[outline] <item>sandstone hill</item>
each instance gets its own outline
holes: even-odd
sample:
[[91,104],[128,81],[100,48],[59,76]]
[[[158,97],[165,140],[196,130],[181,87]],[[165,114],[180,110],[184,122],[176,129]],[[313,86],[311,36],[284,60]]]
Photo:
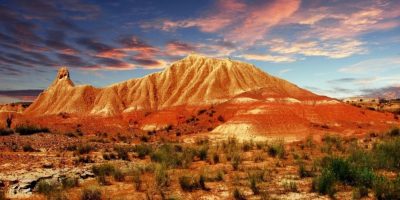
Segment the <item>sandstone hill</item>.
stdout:
[[367,110],[344,104],[335,99],[314,94],[282,79],[270,75],[257,68],[253,65],[228,59],[219,59],[196,55],[191,55],[174,63],[163,71],[101,88],[85,85],[74,86],[67,68],[61,68],[55,80],[33,103],[23,114],[30,121],[37,117],[37,122],[43,123],[48,122],[47,126],[61,124],[65,127],[76,127],[70,124],[78,124],[87,126],[85,132],[110,131],[122,131],[134,128],[146,131],[164,130],[172,126],[175,134],[210,132],[215,136],[228,137],[234,135],[238,137],[253,138],[269,136],[301,138],[311,134],[320,135],[330,132],[353,135],[364,132],[384,130],[400,122],[392,114]]
[[111,116],[139,110],[158,110],[175,106],[186,105],[202,106],[221,103],[227,101],[244,92],[255,90],[262,88],[267,88],[271,97],[313,98],[318,96],[286,81],[267,74],[254,66],[246,63],[224,59],[209,58],[198,55],[191,55],[174,63],[163,71],[158,73],[151,74],[139,79],[133,79],[103,88],[96,88],[88,85],[76,86],[72,82],[67,68],[61,68],[53,84],[39,96],[33,104],[24,113],[36,115],[44,115],[64,113],[76,113],[82,115],[92,115]]

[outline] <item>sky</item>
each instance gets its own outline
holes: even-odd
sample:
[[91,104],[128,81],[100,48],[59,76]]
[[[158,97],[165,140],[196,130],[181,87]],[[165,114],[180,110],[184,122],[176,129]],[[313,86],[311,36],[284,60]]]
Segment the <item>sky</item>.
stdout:
[[88,84],[101,87],[162,70],[171,63],[193,52],[212,57],[225,57],[251,63],[268,73],[285,79],[295,84],[318,94],[339,98],[362,95],[368,92],[400,86],[400,0],[394,0],[213,0],[145,0],[129,0],[109,1],[79,0],[58,1],[40,0],[0,0],[0,104],[16,101],[30,101],[53,81],[60,65],[69,67],[72,80],[77,84]]

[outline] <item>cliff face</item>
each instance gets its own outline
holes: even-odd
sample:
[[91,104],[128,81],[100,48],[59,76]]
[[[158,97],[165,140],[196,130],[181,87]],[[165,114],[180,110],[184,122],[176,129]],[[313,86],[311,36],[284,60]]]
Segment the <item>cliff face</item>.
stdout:
[[50,87],[40,95],[32,105],[24,113],[36,115],[44,115],[57,114],[62,112],[88,115],[111,116],[139,110],[157,110],[181,105],[202,106],[221,103],[227,101],[240,94],[245,92],[257,90],[262,88],[269,93],[270,97],[289,97],[294,98],[313,97],[317,96],[286,81],[267,74],[254,66],[246,63],[224,59],[209,58],[197,55],[191,55],[174,63],[163,71],[145,76],[145,77],[137,79],[133,79],[103,88],[95,88],[91,86],[75,86],[72,82],[67,68],[61,68],[58,73],[56,79]]

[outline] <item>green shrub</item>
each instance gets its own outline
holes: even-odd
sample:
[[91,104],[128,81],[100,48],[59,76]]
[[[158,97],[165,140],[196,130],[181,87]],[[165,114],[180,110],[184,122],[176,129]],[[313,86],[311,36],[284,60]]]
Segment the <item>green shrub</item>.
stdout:
[[48,133],[51,131],[47,128],[43,128],[34,126],[35,125],[17,125],[15,129],[15,131],[21,135],[31,135],[37,133]]
[[196,150],[191,148],[185,148],[181,150],[180,148],[175,148],[179,146],[180,145],[177,145],[165,144],[161,146],[155,151],[150,155],[152,161],[159,163],[168,167],[183,167],[185,168],[189,166],[193,160],[193,159],[196,154]]
[[284,185],[284,190],[288,192],[298,192],[298,190],[296,182],[292,181],[286,181],[285,183],[284,181],[283,187]]
[[79,155],[86,154],[87,154],[94,150],[94,148],[89,144],[84,144],[86,145],[81,145],[77,147],[77,152]]
[[364,197],[367,197],[368,195],[368,188],[367,188],[363,186],[359,186],[361,187],[357,187],[353,189],[353,199],[360,199]]
[[312,191],[318,192],[318,193],[326,195],[327,194],[331,196],[333,196],[334,195],[336,191],[335,186],[335,176],[332,172],[328,170],[324,170],[320,176],[314,178],[312,184]]
[[132,173],[132,177],[135,187],[136,190],[139,191],[141,187],[142,183],[141,177],[142,173],[141,170],[136,168],[137,169],[134,169]]
[[114,149],[117,153],[119,159],[124,160],[130,161],[128,160],[130,160],[128,152],[130,151],[128,147],[123,147],[117,146],[115,147],[114,148]]
[[182,190],[187,191],[194,191],[192,190],[200,189],[207,190],[207,189],[205,185],[206,178],[202,175],[201,174],[197,180],[194,177],[190,176],[181,176],[179,179],[179,183],[182,189]]
[[390,136],[400,136],[400,129],[397,127],[392,128],[389,132],[388,132]]
[[4,128],[0,128],[0,136],[7,136],[12,134],[15,132],[13,130],[9,128],[5,128],[4,130]]
[[0,200],[6,200],[5,194],[4,190],[0,189]]
[[100,190],[97,188],[86,188],[82,191],[81,198],[79,199],[84,200],[100,200],[102,199],[102,195]]
[[219,181],[223,181],[224,179],[224,174],[221,170],[219,171],[218,172],[214,180]]
[[253,147],[253,142],[251,141],[244,141],[242,145],[242,150],[245,152],[250,151]]
[[213,159],[213,163],[216,164],[220,162],[220,158],[218,153],[214,153],[216,154],[213,154],[212,159]]
[[100,176],[109,176],[113,174],[115,170],[115,167],[113,165],[106,163],[108,164],[104,164],[96,165],[92,166],[92,170],[95,175]]
[[178,158],[173,146],[169,144],[165,144],[161,146],[158,149],[150,155],[152,161],[155,162],[168,166],[174,166],[172,167],[178,166],[182,163],[181,162]]
[[59,189],[59,184],[57,182],[49,180],[40,180],[37,185],[37,192],[43,194],[47,196],[52,194],[58,191]]
[[99,175],[97,176],[97,180],[99,184],[99,185],[103,185],[103,186],[107,185],[111,185],[111,182],[108,181],[106,176],[104,175]]
[[322,140],[325,144],[326,145],[331,148],[332,146],[337,147],[335,148],[341,151],[344,150],[343,147],[343,142],[341,138],[339,137],[341,136],[335,135],[331,135],[327,134],[323,136]]
[[26,152],[35,152],[35,151],[34,147],[33,149],[31,145],[27,144],[23,146],[23,151]]
[[67,189],[79,186],[79,183],[78,178],[74,177],[65,177],[67,178],[63,178],[61,181],[62,187],[65,189]]
[[273,144],[269,145],[268,150],[268,154],[272,157],[284,158],[286,153],[285,150],[284,144],[283,141],[275,141]]
[[201,189],[206,190],[208,189],[206,187],[205,184],[206,179],[204,175],[200,175],[199,177],[198,184]]
[[204,177],[208,182],[223,181],[224,177],[224,174],[222,170],[218,170],[216,173],[212,174],[208,173],[209,175]]
[[374,155],[376,167],[384,169],[400,169],[400,150],[399,152],[400,146],[400,138],[396,137],[388,141],[377,144],[372,150],[372,154]]
[[313,176],[313,172],[311,170],[307,170],[304,164],[300,164],[298,170],[298,174],[300,178],[311,177]]
[[113,176],[115,181],[121,182],[125,180],[125,175],[120,169],[116,168],[115,169],[113,173]]
[[231,159],[231,163],[234,170],[238,170],[239,166],[240,165],[242,161],[241,156],[237,153],[233,155]]
[[383,200],[400,199],[400,177],[396,177],[398,178],[394,180],[389,180],[385,177],[381,176],[375,178],[372,189],[375,193],[375,197],[379,200]]
[[137,153],[139,158],[142,159],[146,157],[144,156],[151,154],[152,152],[152,146],[147,144],[140,144],[135,146],[134,151],[135,152]]
[[166,166],[162,165],[157,165],[155,171],[155,175],[156,183],[158,187],[164,187],[169,185],[170,180]]
[[182,189],[182,190],[187,191],[191,191],[195,189],[197,187],[194,184],[193,177],[189,176],[183,176],[179,178],[179,183]]
[[205,160],[207,159],[208,151],[208,146],[204,146],[200,148],[198,152],[198,156],[200,160]]
[[250,187],[254,195],[258,195],[259,193],[259,188],[257,186],[258,181],[256,177],[252,176],[249,177]]
[[233,191],[233,196],[235,200],[246,200],[246,196],[245,198],[244,194],[241,193],[239,189],[235,188],[234,193]]

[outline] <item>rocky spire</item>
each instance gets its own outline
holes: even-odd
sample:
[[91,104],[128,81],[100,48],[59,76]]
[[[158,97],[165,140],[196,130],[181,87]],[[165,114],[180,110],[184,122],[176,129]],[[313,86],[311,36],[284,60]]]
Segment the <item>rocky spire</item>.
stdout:
[[67,67],[63,67],[59,68],[56,78],[53,83],[52,86],[55,86],[61,84],[66,84],[70,86],[74,86],[74,85],[71,79],[70,80],[70,75],[69,71]]

